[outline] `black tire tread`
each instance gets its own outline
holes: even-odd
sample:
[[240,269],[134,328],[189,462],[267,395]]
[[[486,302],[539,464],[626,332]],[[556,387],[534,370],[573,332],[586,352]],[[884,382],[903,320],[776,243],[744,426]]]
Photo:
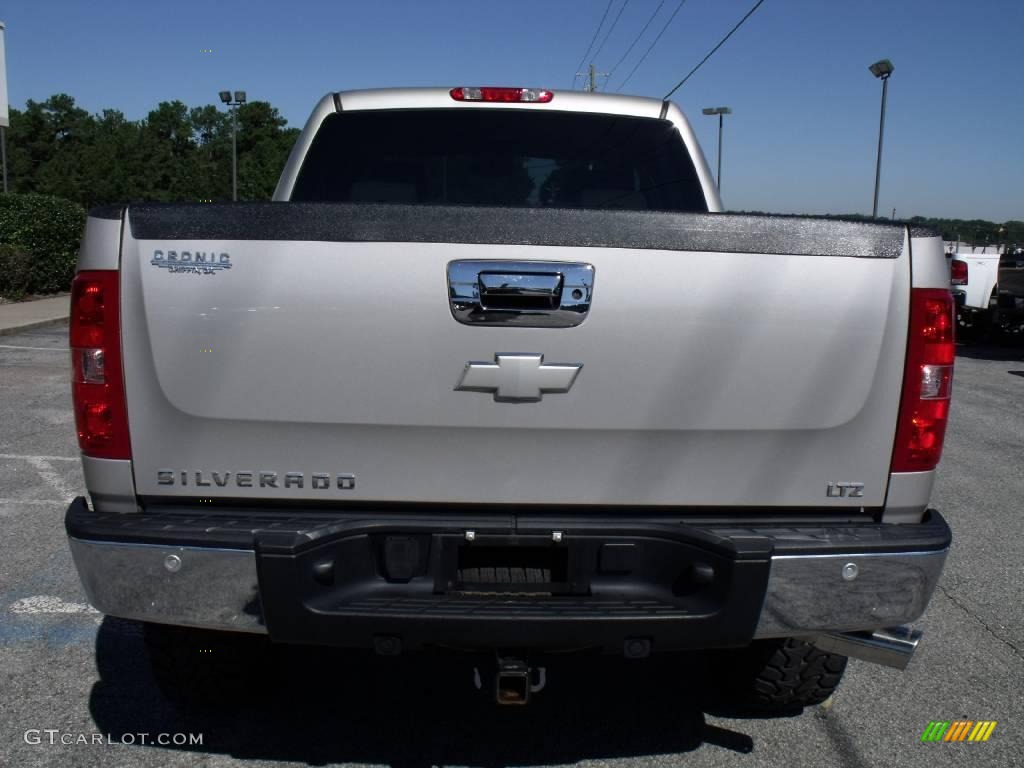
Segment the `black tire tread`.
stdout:
[[809,643],[793,638],[787,638],[776,647],[753,680],[749,703],[756,708],[773,709],[816,705],[826,700],[839,685],[847,663],[846,657],[821,651]]
[[728,652],[719,656],[714,667],[714,686],[713,703],[741,713],[772,714],[788,714],[805,707],[822,703],[834,693],[842,678],[847,662],[847,657],[822,651],[805,641],[794,638],[758,641],[742,651]]

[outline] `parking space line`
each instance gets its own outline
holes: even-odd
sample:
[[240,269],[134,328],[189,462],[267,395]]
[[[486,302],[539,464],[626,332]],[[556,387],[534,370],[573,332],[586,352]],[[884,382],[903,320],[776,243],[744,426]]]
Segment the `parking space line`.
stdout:
[[18,346],[16,345],[6,345],[0,344],[0,349],[13,349],[22,350],[39,351],[62,352],[66,353],[69,349],[62,347],[55,348],[47,347]]
[[41,457],[34,457],[26,460],[29,464],[35,468],[40,476],[51,488],[68,501],[73,500],[79,493],[70,488],[61,476],[47,460]]
[[79,457],[46,456],[34,455],[7,454],[0,454],[0,459],[13,459],[31,462],[35,460],[40,460],[48,462],[59,461],[67,461],[74,462],[81,461]]
[[35,506],[58,505],[64,505],[68,503],[68,500],[62,499],[28,499],[6,498],[0,498],[0,505],[31,505]]
[[10,612],[16,614],[95,614],[99,612],[89,604],[66,601],[59,597],[48,595],[38,595],[19,599],[7,607]]

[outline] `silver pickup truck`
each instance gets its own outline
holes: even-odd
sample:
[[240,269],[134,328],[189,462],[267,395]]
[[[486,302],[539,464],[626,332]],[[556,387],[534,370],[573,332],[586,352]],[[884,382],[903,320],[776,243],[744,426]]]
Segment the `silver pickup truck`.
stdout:
[[70,545],[86,594],[100,612],[141,621],[158,681],[171,696],[193,695],[220,672],[272,643],[344,646],[393,655],[443,648],[469,651],[480,683],[504,703],[525,703],[542,685],[545,653],[589,648],[638,660],[661,651],[708,652],[722,663],[715,690],[763,711],[812,704],[831,695],[850,656],[903,668],[921,636],[905,625],[923,614],[952,540],[944,518],[928,506],[948,414],[954,352],[950,277],[940,239],[930,231],[898,224],[725,213],[692,129],[676,105],[653,99],[531,89],[462,87],[341,92],[320,101],[295,146],[271,203],[134,205],[94,210],[88,218],[71,299],[74,407],[89,498],[75,499],[65,515]]

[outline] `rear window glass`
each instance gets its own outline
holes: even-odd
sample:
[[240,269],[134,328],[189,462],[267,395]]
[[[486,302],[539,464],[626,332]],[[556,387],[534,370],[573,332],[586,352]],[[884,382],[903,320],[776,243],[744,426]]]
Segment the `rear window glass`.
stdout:
[[295,201],[365,202],[678,211],[707,211],[707,207],[696,171],[676,128],[667,120],[609,115],[532,110],[454,109],[436,110],[346,111],[328,116],[315,137],[298,176],[291,198]]

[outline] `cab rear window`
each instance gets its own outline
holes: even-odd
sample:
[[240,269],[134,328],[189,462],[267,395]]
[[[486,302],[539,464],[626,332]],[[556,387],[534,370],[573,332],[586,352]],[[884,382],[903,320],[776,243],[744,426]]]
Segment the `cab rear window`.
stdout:
[[314,201],[680,211],[708,211],[694,165],[676,128],[669,121],[626,116],[533,110],[467,109],[395,110],[342,112],[328,116],[315,137],[300,170],[291,197],[292,201]]

